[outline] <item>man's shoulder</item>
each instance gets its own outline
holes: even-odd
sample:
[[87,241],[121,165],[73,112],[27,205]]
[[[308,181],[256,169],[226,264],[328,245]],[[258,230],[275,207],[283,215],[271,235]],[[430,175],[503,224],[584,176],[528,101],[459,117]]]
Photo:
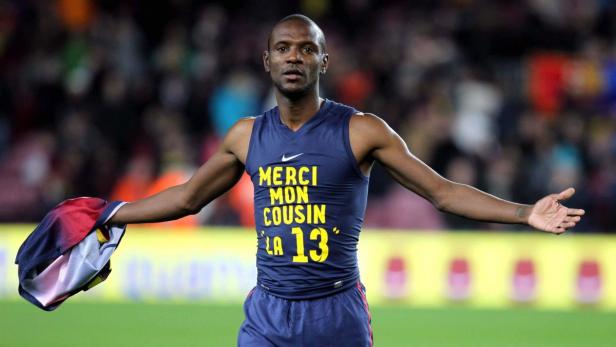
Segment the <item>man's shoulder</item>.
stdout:
[[228,153],[232,153],[235,157],[243,163],[245,163],[248,148],[254,122],[256,117],[245,117],[237,121],[229,130],[223,140],[222,146],[222,150]]
[[387,123],[381,118],[376,115],[371,113],[367,113],[358,111],[351,116],[350,125],[351,128],[356,128],[356,130],[367,131],[378,131],[389,127]]
[[381,147],[382,145],[387,143],[395,133],[395,132],[383,119],[372,113],[357,112],[352,116],[349,125],[349,131],[352,143],[360,143],[371,148]]
[[238,120],[228,131],[224,139],[223,143],[228,147],[236,144],[245,142],[244,140],[250,138],[256,117],[245,117]]
[[250,136],[254,123],[258,116],[252,116],[248,117],[245,117],[238,120],[229,130],[226,137],[235,137]]

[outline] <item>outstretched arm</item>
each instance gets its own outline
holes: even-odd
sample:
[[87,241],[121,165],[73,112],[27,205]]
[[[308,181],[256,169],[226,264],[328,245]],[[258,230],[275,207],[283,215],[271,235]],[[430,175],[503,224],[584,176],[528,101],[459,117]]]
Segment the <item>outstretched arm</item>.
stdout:
[[575,191],[571,188],[558,194],[548,195],[533,205],[518,204],[501,199],[472,187],[445,179],[412,154],[403,141],[384,121],[374,115],[365,114],[354,116],[351,122],[350,131],[353,148],[360,162],[378,160],[399,183],[430,201],[440,210],[476,220],[503,223],[511,223],[528,224],[538,229],[549,232],[560,233],[574,226],[584,214],[583,210],[566,208],[558,202],[572,196]]
[[122,206],[112,218],[109,223],[118,224],[159,222],[181,218],[187,215],[197,213],[207,204],[231,188],[240,178],[244,167],[245,157],[252,128],[252,119],[244,119],[238,122],[229,131],[222,144],[215,154],[205,163],[197,171],[188,181],[183,184],[172,187],[152,196]]

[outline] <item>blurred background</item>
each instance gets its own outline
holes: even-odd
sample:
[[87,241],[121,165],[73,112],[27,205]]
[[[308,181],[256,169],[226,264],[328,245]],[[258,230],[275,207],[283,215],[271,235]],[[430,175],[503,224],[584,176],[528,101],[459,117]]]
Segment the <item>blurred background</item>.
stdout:
[[[254,238],[251,182],[245,176],[234,189],[205,208],[200,214],[170,223],[133,227],[114,256],[112,275],[104,284],[79,295],[48,316],[18,298],[14,254],[27,235],[48,210],[64,199],[81,196],[133,201],[183,182],[213,154],[229,127],[241,117],[256,115],[274,106],[272,86],[260,59],[272,26],[287,14],[302,13],[314,19],[325,31],[331,68],[321,81],[321,96],[382,116],[403,137],[412,152],[445,177],[524,204],[571,186],[578,191],[568,204],[588,211],[581,223],[564,237],[527,233],[528,227],[479,223],[440,213],[418,196],[401,188],[378,166],[373,170],[359,261],[371,306],[377,346],[613,346],[616,339],[616,206],[616,0],[436,0],[392,1],[349,0],[221,1],[0,0],[0,223],[0,315],[0,346],[81,346],[85,339],[92,346],[233,345],[242,316],[240,304],[254,283]],[[91,331],[92,325],[106,326],[109,330]]]
[[[228,128],[239,118],[259,114],[274,105],[271,84],[260,60],[272,25],[287,14],[301,12],[315,19],[325,32],[332,66],[320,84],[323,96],[384,117],[405,140],[413,153],[449,179],[473,185],[501,197],[527,203],[572,185],[578,192],[569,204],[590,212],[573,232],[612,232],[616,230],[616,108],[616,2],[604,0],[568,0],[486,1],[470,0],[424,1],[312,0],[272,2],[265,6],[255,1],[102,1],[80,0],[34,1],[2,1],[0,5],[0,220],[7,222],[35,222],[62,199],[78,196],[94,196],[132,201],[183,181],[214,152]],[[440,214],[422,199],[402,189],[378,167],[371,177],[371,191],[366,226],[409,229],[501,229],[506,227],[482,224]],[[217,201],[196,218],[182,222],[191,225],[252,225],[250,184],[244,181],[230,194]]]

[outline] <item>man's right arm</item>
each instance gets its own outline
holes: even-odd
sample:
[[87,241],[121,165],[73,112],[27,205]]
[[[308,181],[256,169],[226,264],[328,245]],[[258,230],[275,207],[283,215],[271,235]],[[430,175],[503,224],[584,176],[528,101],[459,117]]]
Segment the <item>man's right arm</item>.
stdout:
[[108,223],[113,224],[146,223],[159,222],[177,219],[188,215],[197,213],[207,204],[228,190],[237,183],[243,172],[253,121],[252,119],[243,119],[234,125],[229,131],[222,144],[215,154],[205,163],[197,171],[187,182],[170,188],[147,198],[135,201],[122,206]]

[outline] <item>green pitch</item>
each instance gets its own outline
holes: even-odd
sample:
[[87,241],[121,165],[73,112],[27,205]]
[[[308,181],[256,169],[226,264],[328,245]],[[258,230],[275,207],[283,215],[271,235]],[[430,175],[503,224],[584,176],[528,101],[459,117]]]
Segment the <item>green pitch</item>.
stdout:
[[[239,305],[190,304],[100,304],[67,302],[55,312],[44,312],[23,301],[17,302],[0,301],[0,347],[33,347],[112,346],[116,347],[199,346],[234,346],[237,330],[242,320],[242,311]],[[434,310],[404,309],[392,307],[372,307],[375,347],[404,347],[408,346],[431,347],[480,347],[484,346],[497,347],[601,347],[616,346],[616,314],[592,311],[548,312],[521,309],[505,311],[483,311],[463,309],[444,309]]]

